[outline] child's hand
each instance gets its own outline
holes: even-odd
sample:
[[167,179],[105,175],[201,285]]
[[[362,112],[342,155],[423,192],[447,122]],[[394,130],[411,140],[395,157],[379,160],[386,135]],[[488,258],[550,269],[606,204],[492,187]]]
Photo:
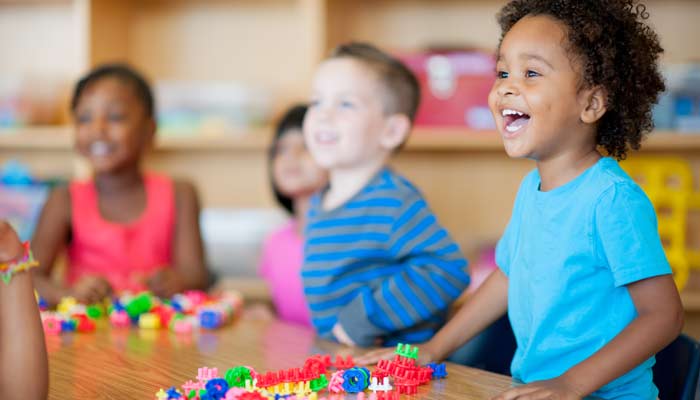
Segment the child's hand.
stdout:
[[69,291],[69,295],[75,298],[79,302],[85,304],[93,304],[101,301],[112,293],[112,288],[108,281],[101,277],[92,275],[82,277]]
[[23,256],[24,248],[21,243],[18,236],[12,227],[5,221],[0,221],[0,263],[9,263]]
[[163,268],[152,275],[146,282],[147,285],[152,292],[157,296],[163,298],[170,298],[176,294],[181,293],[185,290],[185,285],[179,273],[172,268]]
[[356,346],[356,345],[353,340],[352,340],[344,329],[340,324],[341,323],[336,323],[332,329],[332,333],[337,340],[341,343],[350,346]]
[[526,385],[516,387],[508,390],[493,399],[495,400],[535,399],[579,400],[584,397],[576,391],[574,387],[562,377],[552,379],[534,382]]
[[[354,359],[358,365],[371,365],[375,364],[380,360],[389,360],[394,358],[396,348],[392,347],[390,348],[381,348],[370,351]],[[416,345],[419,349],[419,357],[417,362],[422,365],[432,362],[438,361],[435,357],[429,341],[424,344]]]

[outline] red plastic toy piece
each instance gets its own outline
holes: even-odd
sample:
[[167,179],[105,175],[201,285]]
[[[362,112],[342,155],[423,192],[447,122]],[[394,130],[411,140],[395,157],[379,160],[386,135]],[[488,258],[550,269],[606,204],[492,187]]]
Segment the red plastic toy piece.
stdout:
[[353,359],[352,356],[348,355],[346,361],[345,359],[344,361],[340,355],[336,355],[335,364],[335,368],[338,369],[348,369],[353,368],[355,364]]

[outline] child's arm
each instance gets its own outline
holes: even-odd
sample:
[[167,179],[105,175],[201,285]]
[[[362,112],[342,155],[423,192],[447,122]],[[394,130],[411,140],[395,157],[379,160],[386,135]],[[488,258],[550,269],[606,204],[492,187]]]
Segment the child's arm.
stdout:
[[373,286],[366,285],[360,289],[358,295],[338,312],[338,322],[333,331],[337,339],[345,343],[366,346],[374,345],[377,338],[402,330],[428,320],[446,309],[463,291],[470,281],[466,269],[466,262],[459,248],[439,224],[423,199],[417,196],[406,203],[399,212],[391,232],[388,246],[396,264],[387,267],[397,271]]
[[56,305],[63,297],[73,296],[79,301],[87,304],[96,302],[102,299],[111,292],[111,287],[105,279],[93,276],[85,277],[76,283],[73,288],[64,287],[52,281],[51,272],[59,252],[63,249],[69,238],[71,222],[70,210],[71,206],[68,188],[60,186],[52,191],[43,208],[32,242],[32,248],[35,256],[40,266],[33,273],[33,278],[36,289],[49,305]]
[[[8,284],[0,281],[0,399],[43,399],[47,398],[48,380],[48,366],[42,326],[33,290],[32,275],[26,272],[19,272],[12,277]],[[16,235],[6,222],[0,222],[0,262],[6,262],[22,257],[23,248]]]
[[[508,277],[498,268],[493,272],[457,312],[454,316],[444,327],[439,330],[431,340],[420,346],[419,355],[419,362],[422,364],[439,361],[445,358],[499,318],[506,313],[507,305]],[[360,364],[373,364],[382,359],[389,359],[393,357],[394,349],[382,349],[370,352],[355,359]]]
[[627,286],[637,311],[638,315],[626,328],[604,347],[587,359],[570,369],[558,378],[533,383],[508,390],[498,397],[499,400],[516,399],[525,395],[540,398],[578,399],[587,396],[601,387],[632,369],[662,349],[677,337],[683,326],[683,309],[676,287],[670,274],[646,279],[632,283]]
[[187,289],[206,289],[208,282],[208,273],[204,261],[203,249],[199,221],[200,206],[196,190],[193,185],[188,182],[175,182],[176,218],[173,251],[173,265],[169,268],[162,269],[148,280],[149,287],[157,295],[163,297],[170,297]]

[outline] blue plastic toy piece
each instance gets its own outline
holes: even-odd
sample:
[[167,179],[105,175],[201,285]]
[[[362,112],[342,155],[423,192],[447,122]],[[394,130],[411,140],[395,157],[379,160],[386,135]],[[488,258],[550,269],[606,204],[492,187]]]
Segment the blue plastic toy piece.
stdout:
[[367,368],[361,367],[357,367],[346,370],[343,376],[343,383],[342,385],[344,390],[349,393],[358,393],[364,391],[368,387],[369,383],[370,372]]
[[225,379],[221,378],[217,378],[207,381],[205,388],[207,393],[212,399],[217,400],[224,399],[227,391],[228,391],[229,387],[228,383]]
[[204,310],[200,315],[200,326],[207,329],[215,329],[221,326],[222,319],[220,314],[217,312],[209,310]]
[[442,363],[439,364],[435,363],[430,363],[426,365],[433,371],[432,375],[432,379],[443,379],[447,377],[446,366],[446,364]]

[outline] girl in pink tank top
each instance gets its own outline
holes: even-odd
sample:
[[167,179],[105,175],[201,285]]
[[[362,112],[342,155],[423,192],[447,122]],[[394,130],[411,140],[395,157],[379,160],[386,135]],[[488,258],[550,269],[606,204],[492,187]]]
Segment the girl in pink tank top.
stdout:
[[[36,289],[52,305],[68,294],[85,303],[96,302],[113,292],[149,289],[159,296],[168,297],[187,289],[203,289],[208,281],[204,260],[198,220],[199,208],[195,190],[191,184],[174,181],[167,177],[142,171],[141,162],[145,151],[152,145],[155,129],[153,96],[147,83],[137,72],[125,65],[105,65],[93,71],[77,83],[72,102],[72,109],[76,125],[76,149],[91,164],[94,175],[92,180],[71,182],[67,187],[59,187],[51,193],[40,218],[32,244],[35,255],[41,266],[35,274]],[[52,280],[50,276],[56,257],[64,246],[67,251],[68,261],[65,283]]]

